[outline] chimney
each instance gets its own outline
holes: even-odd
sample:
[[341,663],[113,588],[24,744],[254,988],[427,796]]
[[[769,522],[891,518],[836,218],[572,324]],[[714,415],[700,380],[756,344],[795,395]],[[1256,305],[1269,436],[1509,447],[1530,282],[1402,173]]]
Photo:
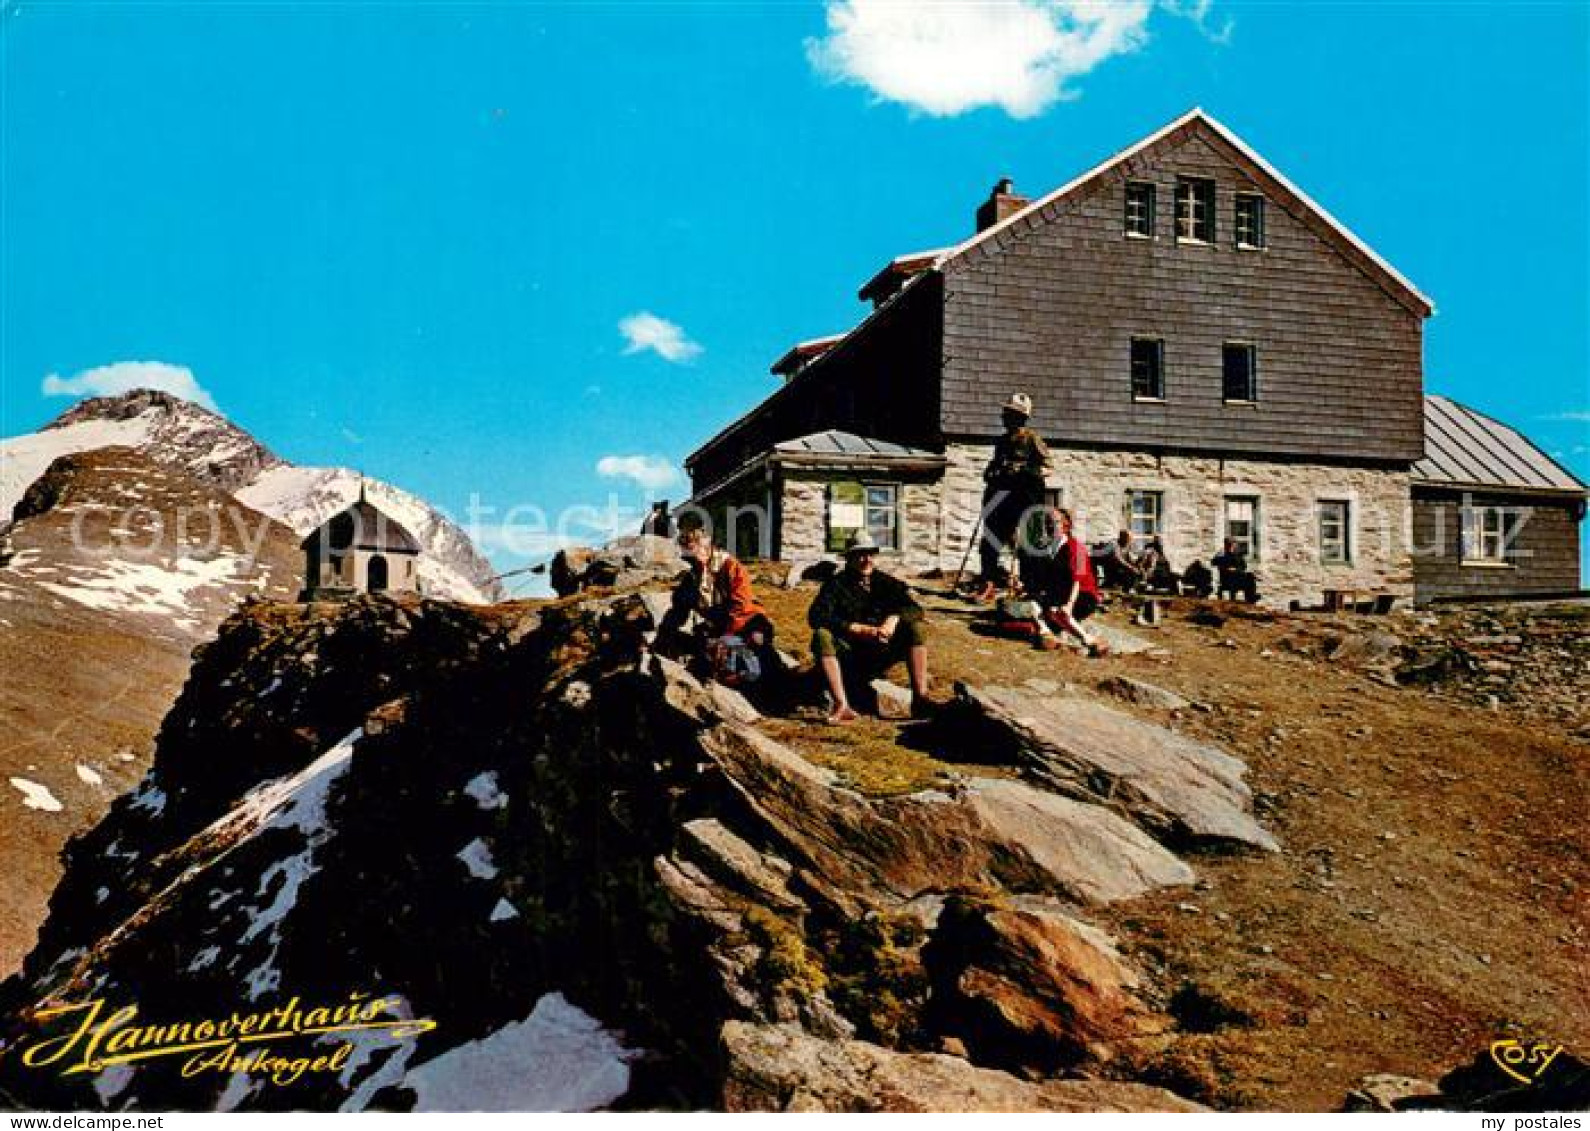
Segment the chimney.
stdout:
[[1013,193],[1013,181],[1007,177],[1001,179],[993,188],[988,199],[978,207],[976,214],[976,231],[981,232],[999,223],[1024,208],[1030,203],[1030,199]]

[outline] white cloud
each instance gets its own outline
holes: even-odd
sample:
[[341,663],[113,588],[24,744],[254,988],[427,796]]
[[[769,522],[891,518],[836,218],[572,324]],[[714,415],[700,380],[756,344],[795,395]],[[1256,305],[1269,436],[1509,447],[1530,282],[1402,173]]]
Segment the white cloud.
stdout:
[[1581,423],[1590,422],[1590,411],[1582,410],[1572,410],[1545,415],[1539,418],[1545,421]]
[[632,455],[626,456],[608,455],[600,458],[596,465],[596,472],[603,477],[629,479],[642,488],[653,489],[665,487],[677,482],[680,477],[676,468],[664,457],[652,455]]
[[41,393],[46,396],[115,396],[137,389],[145,388],[164,391],[194,402],[213,411],[217,410],[216,403],[208,391],[201,387],[189,368],[155,361],[126,361],[84,370],[67,379],[52,373],[43,378]]
[[651,350],[666,360],[676,363],[688,362],[703,353],[703,347],[690,339],[679,325],[645,310],[627,316],[619,321],[618,329],[627,342],[624,352],[630,354]]
[[[881,99],[898,102],[931,115],[948,116],[987,106],[998,107],[1017,118],[1031,117],[1071,93],[1066,85],[1111,57],[1136,50],[1146,42],[1154,0],[996,0],[992,2],[900,3],[895,0],[827,0],[827,36],[806,41],[807,58],[817,72],[833,81],[866,86]],[[1194,21],[1207,35],[1208,0],[1163,0],[1166,10]],[[1229,24],[1212,39],[1229,35]]]

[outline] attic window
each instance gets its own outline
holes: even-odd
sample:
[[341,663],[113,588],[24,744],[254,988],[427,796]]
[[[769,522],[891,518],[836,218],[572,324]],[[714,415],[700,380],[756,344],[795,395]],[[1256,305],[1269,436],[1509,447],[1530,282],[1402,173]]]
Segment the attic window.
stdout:
[[1208,179],[1180,178],[1176,188],[1177,239],[1188,242],[1213,243],[1215,239],[1215,182]]
[[1223,345],[1223,399],[1227,402],[1244,403],[1258,401],[1256,348],[1253,344],[1228,342]]
[[1164,400],[1163,341],[1156,339],[1132,338],[1131,343],[1130,367],[1133,398],[1137,400]]
[[1128,237],[1143,238],[1152,238],[1154,233],[1156,205],[1156,188],[1152,183],[1130,182],[1126,184],[1125,205],[1125,233]]
[[1266,246],[1265,227],[1265,198],[1256,194],[1238,194],[1235,199],[1234,225],[1236,246],[1241,249],[1262,249]]

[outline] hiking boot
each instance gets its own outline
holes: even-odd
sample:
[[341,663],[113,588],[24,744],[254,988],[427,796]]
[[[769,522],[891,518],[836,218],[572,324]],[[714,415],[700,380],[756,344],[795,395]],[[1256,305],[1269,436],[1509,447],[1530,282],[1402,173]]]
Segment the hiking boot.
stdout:
[[1055,651],[1059,650],[1063,647],[1063,643],[1060,638],[1052,635],[1041,635],[1035,641],[1035,647],[1040,650],[1045,651]]
[[966,595],[966,599],[975,603],[986,604],[994,601],[998,595],[998,587],[993,581],[986,581],[973,587]]
[[931,719],[941,712],[945,706],[943,702],[924,695],[913,694],[911,701],[910,713],[912,719],[921,720]]

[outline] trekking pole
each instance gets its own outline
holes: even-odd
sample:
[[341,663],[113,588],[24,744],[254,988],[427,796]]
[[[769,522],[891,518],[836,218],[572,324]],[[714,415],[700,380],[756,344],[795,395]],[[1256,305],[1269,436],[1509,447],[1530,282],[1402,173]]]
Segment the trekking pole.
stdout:
[[952,592],[964,581],[964,575],[973,547],[977,544],[983,523],[983,515],[981,507],[971,535],[968,541],[960,566],[956,574],[956,579]]

